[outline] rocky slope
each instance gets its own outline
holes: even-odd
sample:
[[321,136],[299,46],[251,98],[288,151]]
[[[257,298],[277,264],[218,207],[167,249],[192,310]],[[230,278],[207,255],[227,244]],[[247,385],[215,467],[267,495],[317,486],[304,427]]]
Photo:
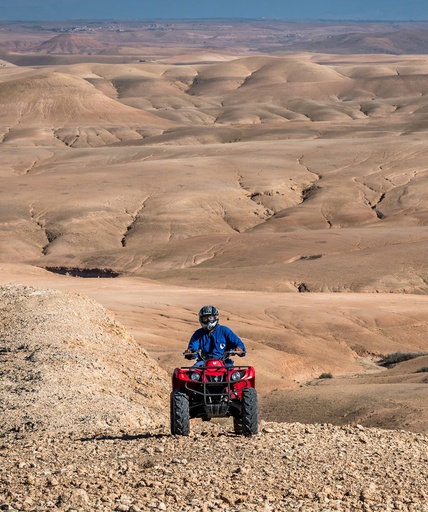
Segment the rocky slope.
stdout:
[[107,310],[85,296],[23,286],[0,286],[0,380],[2,391],[2,399],[0,403],[0,432],[20,432],[24,430],[40,432],[93,432],[98,428],[105,430],[115,426],[137,427],[142,428],[165,418],[167,390],[166,374],[154,363]]
[[167,411],[168,387],[166,376],[104,308],[83,296],[29,287],[9,285],[0,288],[0,376],[1,380],[0,425],[0,510],[19,511],[114,511],[133,512],[155,510],[182,512],[348,511],[428,511],[428,437],[420,433],[365,428],[358,425],[337,427],[327,424],[282,424],[261,422],[259,435],[248,438],[232,435],[232,421],[224,420],[207,424],[192,419],[192,432],[188,438],[169,435]]

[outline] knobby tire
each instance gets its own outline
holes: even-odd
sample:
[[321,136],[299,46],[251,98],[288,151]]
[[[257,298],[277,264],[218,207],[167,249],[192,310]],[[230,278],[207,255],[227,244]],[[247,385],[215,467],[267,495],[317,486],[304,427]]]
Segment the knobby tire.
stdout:
[[171,392],[171,405],[170,410],[171,430],[171,434],[185,436],[189,435],[190,431],[189,398],[184,390],[179,389]]
[[242,397],[242,434],[246,436],[250,436],[258,433],[258,399],[256,390],[253,388],[247,388],[243,390]]

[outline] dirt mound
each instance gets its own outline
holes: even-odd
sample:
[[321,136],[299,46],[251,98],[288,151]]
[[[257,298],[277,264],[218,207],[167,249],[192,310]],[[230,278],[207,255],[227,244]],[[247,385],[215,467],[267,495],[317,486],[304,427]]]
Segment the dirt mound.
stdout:
[[92,432],[114,428],[139,428],[165,422],[168,384],[166,375],[113,317],[109,312],[95,302],[81,295],[63,293],[56,291],[16,285],[0,287],[0,346],[2,401],[0,405],[0,431],[35,431]]
[[106,49],[108,45],[99,42],[87,35],[79,34],[66,33],[57,35],[50,39],[34,47],[33,51],[41,53],[52,54],[91,54],[99,52]]

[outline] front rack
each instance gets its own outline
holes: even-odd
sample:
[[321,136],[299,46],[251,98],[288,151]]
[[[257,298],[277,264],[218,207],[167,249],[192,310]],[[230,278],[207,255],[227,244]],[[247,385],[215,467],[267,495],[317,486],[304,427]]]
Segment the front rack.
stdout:
[[[185,389],[194,394],[203,397],[204,403],[209,406],[215,402],[223,402],[228,404],[232,401],[231,394],[235,394],[231,386],[240,383],[245,383],[245,387],[250,387],[250,383],[246,379],[240,378],[237,380],[232,380],[231,375],[236,372],[241,371],[247,371],[249,367],[247,366],[240,366],[226,367],[224,372],[219,375],[211,376],[206,375],[206,370],[218,370],[214,367],[201,366],[197,367],[186,367],[181,370],[186,370],[190,373],[201,371],[201,380],[196,381],[192,380],[185,383]],[[214,391],[215,387],[219,389],[219,392]]]

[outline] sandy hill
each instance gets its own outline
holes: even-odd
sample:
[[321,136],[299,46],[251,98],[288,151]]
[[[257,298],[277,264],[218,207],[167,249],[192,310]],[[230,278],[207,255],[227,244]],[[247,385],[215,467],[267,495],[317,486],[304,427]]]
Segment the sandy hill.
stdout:
[[121,104],[102,94],[86,81],[81,78],[50,71],[9,81],[0,84],[0,98],[1,104],[0,119],[4,122],[11,118],[20,122],[33,123],[37,122],[51,125],[64,125],[71,122],[75,124],[83,123],[87,124],[94,121],[115,123],[130,121],[135,123],[137,121],[161,125],[166,123],[150,113],[143,113]]
[[269,94],[269,89],[279,84],[286,87],[291,83],[320,83],[344,80],[342,76],[332,69],[298,57],[284,57],[280,58],[261,56],[233,60],[227,63],[214,64],[206,67],[200,71],[194,84],[188,93],[201,95],[208,94],[218,94],[226,91],[239,89],[244,96],[247,89],[258,86],[266,87],[265,94]]
[[34,52],[50,54],[90,54],[97,53],[109,47],[104,43],[99,42],[92,37],[84,34],[64,33],[63,34],[59,34],[44,42],[33,47]]
[[[52,132],[42,133],[34,128],[33,139],[47,139],[52,144],[62,141],[75,147],[115,145],[186,145],[303,137],[310,138],[321,132],[323,138],[329,137],[333,127],[311,123],[347,123],[345,134],[350,130],[368,134],[366,122],[389,118],[399,133],[406,133],[407,115],[415,115],[410,130],[419,131],[425,127],[427,87],[425,76],[426,63],[395,63],[379,66],[375,63],[355,66],[318,63],[307,55],[281,57],[255,56],[207,64],[198,63],[177,65],[161,63],[134,63],[130,65],[81,64],[28,73],[22,79],[5,73],[0,95],[4,100],[0,116],[8,131],[6,140],[17,142],[16,125],[35,123],[53,130],[57,140],[52,138]],[[92,129],[79,134],[80,124],[91,125]],[[70,127],[66,130],[60,129],[65,123]],[[378,130],[377,124],[372,123],[373,129]],[[97,123],[102,127],[97,134]]]
[[29,139],[35,144],[51,145],[55,146],[62,145],[80,147],[102,146],[119,142],[124,139],[129,140],[141,139],[145,133],[162,133],[164,129],[172,125],[171,121],[165,120],[150,112],[144,112],[119,102],[113,97],[107,95],[82,78],[49,70],[41,73],[37,71],[22,78],[13,78],[0,84],[0,123],[9,126],[4,140],[13,144],[22,144]]
[[[181,129],[196,125],[203,129],[214,124],[219,131],[227,124],[240,129],[240,140],[274,137],[272,122],[278,123],[293,120],[351,122],[399,114],[393,117],[416,111],[421,114],[426,106],[426,83],[424,79],[426,64],[421,58],[417,64],[393,62],[388,66],[375,63],[351,66],[338,66],[315,62],[309,55],[292,56],[278,57],[259,56],[239,58],[220,63],[179,65],[146,63],[123,66],[98,65],[91,68],[99,77],[91,82],[105,90],[107,81],[112,84],[120,101],[144,110],[154,110],[161,116],[181,124],[175,136],[179,140]],[[300,130],[298,126],[280,127],[287,130],[287,137]],[[62,72],[76,72],[77,67],[66,70],[63,66]],[[261,125],[251,132],[245,132],[255,125]],[[157,143],[162,142],[153,140],[144,143]]]
[[0,350],[2,399],[1,403],[0,428],[1,432],[50,431],[92,433],[122,426],[142,428],[165,422],[168,385],[165,374],[136,343],[120,324],[115,321],[110,313],[93,301],[83,296],[24,286],[3,286],[0,290],[1,345]]

